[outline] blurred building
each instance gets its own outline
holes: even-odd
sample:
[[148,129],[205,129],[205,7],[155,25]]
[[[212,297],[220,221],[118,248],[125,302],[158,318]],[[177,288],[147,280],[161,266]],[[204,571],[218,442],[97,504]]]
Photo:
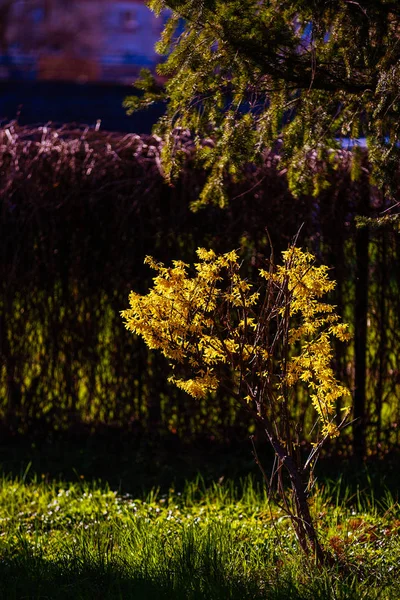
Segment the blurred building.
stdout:
[[163,20],[155,17],[142,0],[0,0],[0,79],[5,80],[92,82],[132,83],[142,67],[154,68],[158,58],[154,49],[163,25]]

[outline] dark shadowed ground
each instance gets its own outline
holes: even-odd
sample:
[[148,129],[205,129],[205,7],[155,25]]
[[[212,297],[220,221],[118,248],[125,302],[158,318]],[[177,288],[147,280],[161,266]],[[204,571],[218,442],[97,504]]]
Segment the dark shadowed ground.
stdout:
[[[25,436],[0,436],[0,473],[17,477],[25,476],[26,481],[34,479],[73,481],[81,480],[106,482],[112,489],[137,494],[147,493],[154,487],[164,492],[171,488],[178,490],[184,488],[185,481],[193,480],[199,473],[207,484],[214,481],[239,480],[251,474],[261,480],[260,472],[254,461],[250,439],[246,438],[233,442],[208,439],[198,439],[190,444],[183,442],[176,436],[168,433],[150,436],[138,430],[126,431],[109,427],[95,433],[82,429],[78,431],[37,435],[33,438]],[[344,487],[351,487],[355,492],[373,487],[377,498],[389,488],[395,497],[398,493],[398,456],[394,453],[383,458],[371,458],[364,466],[356,465],[352,461],[329,457],[320,460],[316,472],[319,481],[342,478]],[[272,457],[266,444],[259,440],[257,444],[257,450],[268,474],[272,467]]]

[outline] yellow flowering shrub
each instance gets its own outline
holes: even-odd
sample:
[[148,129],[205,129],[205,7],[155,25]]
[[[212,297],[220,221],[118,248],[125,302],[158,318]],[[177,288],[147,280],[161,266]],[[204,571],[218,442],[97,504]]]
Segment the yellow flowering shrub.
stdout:
[[195,398],[202,397],[222,386],[228,389],[260,419],[271,419],[281,405],[287,408],[291,391],[298,382],[303,382],[307,387],[321,427],[322,437],[337,435],[336,414],[337,400],[347,394],[347,389],[336,380],[331,366],[333,337],[344,341],[349,338],[347,326],[341,322],[332,305],[321,300],[336,284],[329,279],[327,266],[316,267],[314,256],[295,247],[282,253],[283,264],[260,270],[258,281],[253,283],[241,276],[239,257],[235,251],[220,255],[202,248],[197,250],[198,260],[193,269],[181,261],[174,261],[169,268],[147,256],[146,261],[156,273],[152,289],[144,296],[131,291],[129,298],[130,308],[121,312],[127,330],[142,336],[149,348],[160,350],[171,363],[172,371],[170,381]]

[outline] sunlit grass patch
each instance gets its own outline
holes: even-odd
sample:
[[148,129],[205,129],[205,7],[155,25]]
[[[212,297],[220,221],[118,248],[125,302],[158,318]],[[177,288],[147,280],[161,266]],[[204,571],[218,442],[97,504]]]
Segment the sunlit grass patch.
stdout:
[[120,494],[103,485],[81,481],[75,483],[34,481],[28,484],[21,479],[3,478],[0,488],[0,596],[6,598],[120,598],[245,599],[338,600],[379,598],[392,600],[400,596],[399,576],[400,552],[400,508],[390,495],[378,502],[366,493],[338,500],[337,486],[329,485],[316,493],[313,506],[323,544],[332,553],[332,566],[318,571],[300,555],[289,521],[278,507],[269,504],[265,491],[250,479],[237,486],[230,482],[218,482],[206,488],[201,479],[188,483],[181,493],[171,489],[166,495],[155,490],[146,496],[137,498],[127,494]]

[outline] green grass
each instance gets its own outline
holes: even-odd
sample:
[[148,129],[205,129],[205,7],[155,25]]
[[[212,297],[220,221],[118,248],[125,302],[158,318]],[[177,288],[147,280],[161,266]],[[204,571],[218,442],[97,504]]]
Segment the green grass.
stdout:
[[4,477],[0,486],[0,599],[35,599],[54,598],[95,599],[260,600],[325,600],[400,599],[399,567],[400,563],[400,507],[389,493],[377,501],[371,493],[352,494],[338,484],[327,484],[316,493],[313,506],[323,544],[332,553],[332,567],[319,570],[300,555],[289,521],[276,507],[270,506],[262,488],[251,479],[236,485],[230,482],[218,482],[206,487],[201,478],[186,484],[181,493],[171,490],[165,494],[154,491],[141,498],[115,492],[104,485],[79,480],[75,483],[49,482],[34,479],[29,482],[23,477]]

